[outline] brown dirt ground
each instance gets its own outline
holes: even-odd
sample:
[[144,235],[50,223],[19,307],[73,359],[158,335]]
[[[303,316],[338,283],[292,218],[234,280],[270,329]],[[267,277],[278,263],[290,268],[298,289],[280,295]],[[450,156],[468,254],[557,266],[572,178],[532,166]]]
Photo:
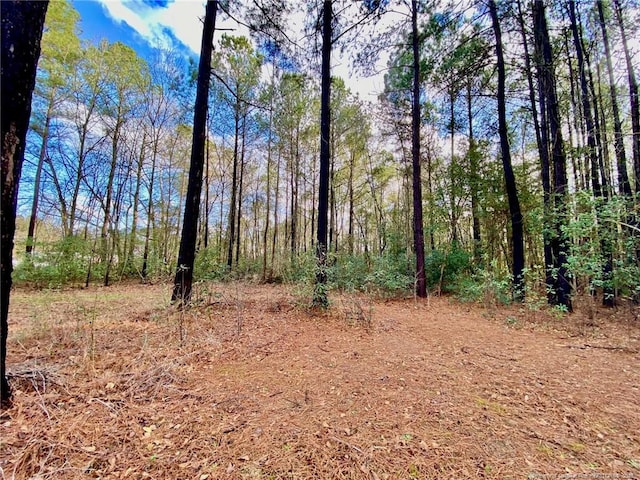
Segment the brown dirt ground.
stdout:
[[15,391],[15,403],[0,419],[0,477],[8,479],[218,479],[293,479],[640,478],[640,323],[637,310],[627,307],[610,312],[596,307],[560,318],[535,308],[463,304],[448,298],[385,300],[361,296],[334,296],[330,313],[312,313],[297,305],[298,296],[285,286],[200,284],[197,306],[181,313],[168,305],[169,287],[132,285],[62,292],[16,292],[12,295],[8,365]]

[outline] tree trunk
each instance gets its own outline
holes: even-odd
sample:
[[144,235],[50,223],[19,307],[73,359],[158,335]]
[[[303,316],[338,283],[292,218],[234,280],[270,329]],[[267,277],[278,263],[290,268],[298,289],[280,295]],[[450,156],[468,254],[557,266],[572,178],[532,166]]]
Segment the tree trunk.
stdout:
[[218,0],[207,0],[200,55],[194,116],[194,123],[188,187],[185,202],[184,217],[172,297],[172,302],[178,301],[182,304],[188,303],[191,298],[197,231],[202,183],[206,136],[207,127],[206,122],[208,107],[208,98],[211,70],[212,41],[215,28]]
[[1,255],[0,296],[1,303],[0,336],[0,409],[11,406],[11,390],[6,375],[6,354],[8,330],[8,315],[13,266],[13,252],[18,191],[25,149],[25,144],[31,110],[31,101],[36,79],[37,64],[40,53],[40,44],[48,2],[1,1],[0,5],[2,57],[1,77],[0,81],[2,102],[1,119],[2,155],[0,166],[2,189],[2,205],[0,216]]
[[556,91],[553,57],[543,0],[535,0],[533,6],[534,33],[537,67],[541,93],[545,98],[549,131],[549,143],[553,167],[553,203],[554,207],[552,231],[549,241],[551,249],[553,271],[553,287],[549,293],[549,302],[555,305],[561,305],[569,311],[572,311],[571,294],[571,288],[567,274],[567,244],[568,240],[562,228],[566,223],[566,192],[567,186],[566,159],[562,136],[558,101]]
[[233,163],[230,200],[229,205],[228,229],[229,229],[228,239],[227,262],[227,268],[230,272],[233,266],[233,253],[235,242],[235,238],[236,232],[235,228],[237,197],[237,187],[238,167],[240,124],[239,101],[237,98],[234,115],[234,144]]
[[318,219],[316,253],[317,257],[316,282],[314,293],[313,304],[318,307],[324,308],[328,307],[327,284],[327,238],[330,154],[330,127],[331,121],[330,114],[331,70],[332,24],[333,15],[332,10],[332,0],[324,0],[323,5],[322,40],[321,89],[320,165],[318,199]]
[[629,88],[632,131],[632,146],[635,183],[635,192],[640,194],[640,103],[638,85],[636,78],[632,59],[628,43],[621,6],[619,0],[613,0],[616,17],[620,31],[624,52],[627,71]]
[[482,247],[480,223],[479,212],[478,189],[480,180],[478,172],[479,168],[478,161],[478,154],[474,136],[473,125],[472,100],[471,91],[471,81],[467,81],[467,110],[469,134],[469,143],[468,152],[470,171],[470,184],[471,202],[472,224],[473,248],[473,256],[475,264],[478,266],[482,265]]
[[[550,207],[550,184],[548,138],[548,128],[546,116],[546,103],[543,95],[539,95],[539,100],[541,104],[541,120],[539,119],[536,103],[536,99],[529,46],[525,29],[525,22],[520,0],[518,0],[518,20],[522,37],[524,53],[525,68],[529,92],[529,100],[532,111],[536,141],[541,167],[541,175],[543,191],[544,226],[548,225],[549,221]],[[547,228],[543,228],[543,244],[545,275],[545,283],[549,291],[553,286],[553,281],[549,271],[552,264],[552,257],[548,235]]]
[[51,118],[53,111],[55,90],[51,92],[42,135],[42,142],[38,160],[34,182],[32,205],[26,243],[26,254],[31,254],[34,249],[35,228],[37,220],[37,214],[39,202],[42,170],[47,154],[47,148],[49,137]]
[[413,65],[412,94],[412,168],[413,212],[413,247],[416,258],[415,291],[418,297],[423,298],[427,297],[427,290],[425,266],[424,238],[423,221],[422,188],[420,148],[420,65],[417,13],[417,0],[412,0],[411,6],[412,24],[412,43]]
[[502,38],[496,4],[494,0],[489,0],[489,7],[496,40],[496,47],[498,82],[498,89],[497,93],[499,132],[502,160],[511,221],[512,235],[511,243],[513,260],[513,278],[514,298],[520,302],[524,300],[524,265],[525,267],[523,221],[518,197],[515,177],[511,161],[507,124],[505,91],[506,75],[502,44]]
[[142,176],[144,161],[146,146],[146,133],[143,134],[140,151],[136,171],[136,181],[132,209],[132,223],[130,235],[130,243],[127,255],[126,269],[127,268],[131,274],[135,271],[134,266],[134,259],[137,233],[138,213],[138,207],[140,200],[140,192],[142,184]]
[[153,194],[155,178],[155,173],[156,169],[159,138],[157,135],[154,139],[151,170],[148,191],[147,220],[145,235],[145,240],[143,252],[143,260],[141,272],[142,280],[146,281],[148,274],[148,260],[149,254],[151,233],[154,215],[153,204]]
[[101,230],[101,254],[102,260],[105,270],[103,281],[104,286],[108,286],[111,263],[110,249],[108,243],[108,237],[111,221],[111,205],[113,193],[113,189],[118,157],[118,146],[120,134],[121,122],[119,115],[114,129],[112,141],[112,156],[107,184],[106,197],[104,204],[104,219]]
[[237,216],[235,233],[236,231],[236,249],[235,264],[237,268],[239,262],[241,238],[240,233],[242,214],[242,207],[244,192],[244,182],[245,160],[245,153],[246,149],[245,145],[246,139],[246,111],[243,115],[242,126],[242,145],[240,155],[240,172],[238,186]]
[[271,90],[269,93],[269,106],[268,129],[267,152],[266,179],[266,193],[265,222],[263,234],[262,282],[267,282],[268,246],[268,236],[270,225],[271,179],[272,157],[273,135],[273,102],[275,82],[276,63],[275,57],[272,57],[272,63]]
[[[591,176],[593,192],[596,202],[596,213],[601,250],[605,261],[603,272],[605,283],[603,295],[603,305],[608,306],[613,306],[615,299],[613,289],[609,286],[612,269],[612,260],[611,245],[605,238],[608,234],[602,223],[602,205],[597,200],[607,198],[607,176],[603,164],[602,156],[599,148],[599,128],[592,115],[590,97],[589,85],[587,77],[587,66],[585,60],[582,37],[577,21],[574,1],[569,1],[569,12],[570,22],[578,64],[584,116],[587,131],[588,153],[591,165]],[[596,106],[594,102],[594,111]]]

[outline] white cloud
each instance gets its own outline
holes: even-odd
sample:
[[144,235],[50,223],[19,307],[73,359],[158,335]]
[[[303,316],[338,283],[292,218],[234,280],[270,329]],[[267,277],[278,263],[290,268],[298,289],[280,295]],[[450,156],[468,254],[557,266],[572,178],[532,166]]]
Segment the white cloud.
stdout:
[[[173,40],[166,30],[171,31],[172,35],[186,45],[195,55],[199,55],[202,32],[202,19],[205,13],[205,0],[174,0],[165,7],[149,5],[141,0],[97,0],[112,19],[117,22],[125,22],[152,46],[158,48],[170,48]],[[382,75],[366,77],[352,73],[352,68],[346,54],[341,56],[339,49],[333,49],[332,74],[342,77],[350,89],[366,100],[373,100],[383,87]],[[219,14],[217,21],[217,29],[230,29],[230,34],[249,36],[248,29]],[[292,18],[289,26],[295,36],[302,33],[303,23],[302,12],[298,12],[299,18]],[[216,39],[222,34],[216,32]]]
[[158,48],[166,48],[171,46],[172,40],[167,30],[171,31],[173,35],[186,45],[195,53],[199,53],[202,31],[202,25],[200,18],[204,16],[205,9],[203,1],[193,0],[177,0],[171,3],[166,7],[152,7],[139,0],[98,0],[106,12],[114,21],[126,23],[151,45]]
[[[195,54],[199,54],[202,35],[202,22],[205,12],[205,2],[201,0],[174,0],[165,7],[159,6],[152,7],[140,0],[98,0],[108,14],[114,21],[126,23],[152,46],[158,48],[169,48],[172,44],[172,37],[167,33],[167,29]],[[247,31],[237,26],[234,21],[222,19],[218,16],[217,28],[231,28],[233,33],[247,35]]]

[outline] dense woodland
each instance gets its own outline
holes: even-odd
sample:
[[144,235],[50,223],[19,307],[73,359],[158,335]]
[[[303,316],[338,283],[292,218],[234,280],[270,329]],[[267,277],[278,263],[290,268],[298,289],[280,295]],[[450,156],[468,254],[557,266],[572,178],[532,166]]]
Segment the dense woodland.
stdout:
[[[234,7],[215,1],[218,18],[230,16],[251,27],[251,38],[216,30],[211,55],[202,183],[197,222],[194,279],[248,278],[265,281],[327,282],[328,287],[387,292],[453,291],[469,299],[491,292],[503,300],[548,301],[563,311],[576,306],[580,294],[589,294],[608,305],[640,295],[640,119],[637,81],[639,8],[634,0],[417,2],[413,1],[357,2],[337,0],[320,2],[257,1]],[[47,13],[20,192],[19,231],[29,232],[15,255],[14,282],[50,286],[71,283],[104,283],[134,278],[150,282],[175,276],[189,181],[198,62],[171,51],[157,51],[156,58],[145,60],[123,43],[88,43],[79,39],[83,21],[67,1],[52,1]],[[384,90],[375,103],[354,94],[341,77],[322,82],[319,58],[331,51],[345,53],[359,72],[370,71],[379,59],[388,57]],[[326,187],[326,262],[316,267],[319,201]],[[321,92],[330,92],[328,134],[321,137]],[[321,176],[321,142],[329,159]],[[292,17],[305,19],[294,32]]]

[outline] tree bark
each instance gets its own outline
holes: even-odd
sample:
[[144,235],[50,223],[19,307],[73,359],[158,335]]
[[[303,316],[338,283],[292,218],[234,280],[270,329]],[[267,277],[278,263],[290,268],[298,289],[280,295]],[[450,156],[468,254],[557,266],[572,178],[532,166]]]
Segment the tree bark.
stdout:
[[413,65],[412,94],[412,163],[413,209],[413,245],[416,258],[415,291],[418,297],[423,298],[427,297],[427,290],[425,266],[424,236],[423,221],[422,188],[420,152],[420,68],[419,45],[417,17],[417,0],[412,0],[411,8],[412,22],[412,43]]
[[621,5],[619,0],[613,0],[616,17],[620,31],[625,58],[628,78],[632,131],[632,146],[635,183],[635,192],[640,194],[640,101],[637,81],[630,51],[623,18]]
[[[531,106],[541,171],[541,181],[543,189],[543,221],[545,226],[549,224],[550,212],[551,210],[550,203],[551,196],[550,187],[549,144],[548,137],[548,128],[546,102],[545,96],[539,90],[538,100],[540,103],[540,117],[539,119],[536,103],[536,97],[533,79],[531,60],[528,41],[525,29],[525,22],[520,0],[518,0],[518,20],[521,32],[524,52],[525,67],[529,92],[529,100]],[[550,271],[553,260],[547,228],[543,228],[543,248],[545,272],[545,282],[548,292],[553,288],[553,279]]]
[[218,0],[207,0],[200,55],[194,115],[194,122],[189,177],[185,204],[183,225],[179,252],[172,296],[172,302],[178,302],[183,305],[189,302],[191,298],[198,222],[203,173],[207,124],[208,99],[211,70],[211,58],[213,47],[212,41],[215,28]]
[[498,80],[498,88],[497,93],[499,132],[502,161],[511,220],[512,236],[511,241],[513,261],[512,272],[513,277],[514,299],[520,302],[524,300],[524,267],[525,263],[524,250],[523,220],[517,192],[517,187],[511,159],[507,125],[505,90],[506,76],[503,52],[501,31],[496,4],[494,0],[489,0],[489,6],[496,42],[496,49]]
[[26,138],[31,110],[31,102],[36,78],[37,64],[40,53],[40,45],[48,2],[28,2],[11,0],[0,2],[1,32],[1,72],[0,77],[2,104],[1,119],[2,156],[0,165],[2,189],[2,200],[0,214],[0,229],[1,243],[0,268],[1,272],[0,287],[1,312],[0,327],[0,408],[8,407],[11,402],[11,390],[6,375],[6,354],[8,330],[8,315],[13,266],[13,253],[18,191],[24,156]]
[[566,196],[567,184],[566,161],[562,136],[558,101],[556,91],[555,76],[552,50],[548,32],[548,28],[543,0],[535,0],[533,4],[533,13],[535,44],[537,67],[541,93],[545,98],[549,131],[549,143],[553,167],[553,202],[554,208],[552,225],[550,225],[552,232],[549,240],[552,256],[552,271],[553,287],[549,294],[550,303],[562,306],[568,310],[572,311],[571,294],[571,288],[567,274],[567,244],[568,240],[562,228],[566,223]]
[[333,14],[332,9],[332,0],[323,0],[322,44],[321,91],[320,165],[318,199],[318,220],[316,250],[317,261],[316,274],[316,282],[314,293],[313,304],[317,307],[328,308],[327,283],[327,239],[329,186],[330,148],[330,126],[331,122],[330,113],[331,71],[332,25]]
[[47,149],[49,137],[51,119],[53,112],[53,108],[55,100],[55,90],[52,91],[47,110],[42,136],[42,140],[34,182],[32,205],[27,235],[26,250],[26,254],[31,254],[34,249],[35,228],[37,220],[37,214],[39,203],[42,170],[47,154]]

